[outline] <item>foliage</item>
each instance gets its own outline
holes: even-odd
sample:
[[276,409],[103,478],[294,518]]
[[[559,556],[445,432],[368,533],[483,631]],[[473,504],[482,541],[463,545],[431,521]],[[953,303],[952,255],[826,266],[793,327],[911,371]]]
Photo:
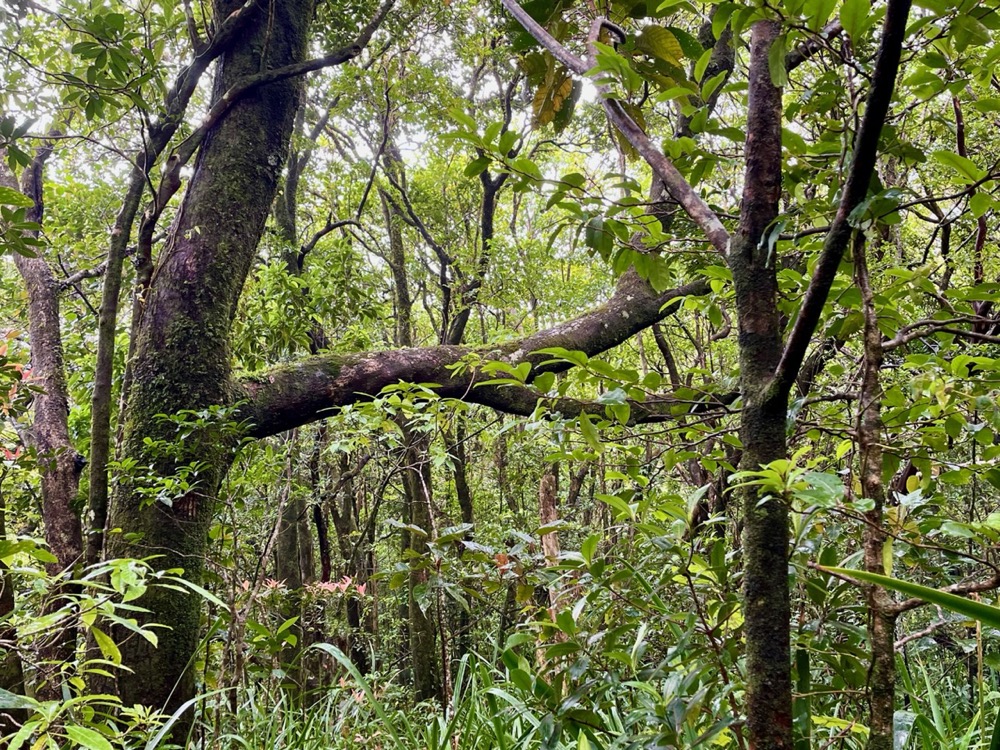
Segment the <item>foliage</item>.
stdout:
[[[0,140],[7,165],[0,191],[2,484],[1,584],[16,597],[0,618],[2,648],[27,667],[24,684],[0,686],[0,707],[28,712],[4,746],[157,747],[192,720],[192,739],[220,747],[604,748],[746,746],[747,634],[741,597],[747,512],[736,500],[748,492],[790,511],[788,566],[777,571],[791,593],[796,747],[863,747],[871,735],[866,705],[872,648],[866,591],[823,570],[883,585],[941,608],[909,606],[896,621],[899,747],[987,747],[1000,698],[992,643],[1000,627],[995,607],[928,587],[973,581],[992,591],[1000,531],[998,366],[997,162],[997,4],[920,1],[908,25],[905,64],[880,141],[875,177],[848,221],[872,265],[874,316],[885,352],[879,394],[882,498],[866,497],[861,482],[865,300],[855,281],[858,256],[843,259],[787,411],[788,458],[746,466],[738,310],[731,269],[664,194],[632,143],[606,123],[599,105],[610,96],[734,232],[748,157],[747,31],[765,16],[781,22],[767,65],[772,83],[782,85],[781,210],[758,247],[776,273],[775,313],[783,325],[796,319],[837,207],[869,86],[885,8],[862,0],[699,4],[618,0],[590,4],[534,0],[523,8],[590,70],[574,74],[494,2],[399,3],[359,57],[305,77],[288,163],[253,166],[281,185],[219,352],[233,399],[162,414],[131,454],[120,440],[139,363],[134,351],[148,293],[141,264],[162,270],[176,248],[185,192],[166,194],[169,158],[191,150],[215,96],[206,74],[183,113],[167,113],[176,85],[226,20],[190,3],[61,2],[49,8],[21,2],[0,10]],[[203,576],[195,582],[149,558],[109,560],[59,571],[41,538],[52,529],[43,483],[55,457],[32,443],[32,409],[48,388],[36,382],[26,299],[13,260],[43,259],[58,297],[70,447],[88,456],[103,267],[129,175],[165,123],[179,124],[177,136],[143,168],[139,217],[127,234],[124,282],[136,299],[113,315],[116,457],[109,467],[111,487],[132,486],[140,510],[166,515],[205,499]],[[420,368],[400,368],[394,385],[351,393],[289,433],[251,441],[243,388],[316,353],[352,373],[401,347],[427,346]],[[121,670],[129,638],[157,643],[174,635],[142,617],[153,587],[203,603],[193,667],[199,698],[181,710],[123,705],[105,683]],[[609,350],[572,338],[512,356],[520,341],[604,303],[638,278],[658,293],[694,281],[708,290],[670,303],[658,325]],[[320,3],[308,52],[322,54],[346,46],[376,7],[368,1]],[[428,620],[440,701],[413,705],[414,627]],[[45,211],[19,189],[41,148],[53,148],[41,189]],[[880,577],[857,551],[870,529],[884,531]],[[464,402],[475,387],[510,408],[509,418]],[[60,634],[77,639],[64,663],[46,664],[45,651]],[[438,382],[419,376],[442,350],[455,357]],[[220,322],[195,320],[179,334],[187,345]],[[178,296],[186,302],[223,293],[192,282]],[[557,500],[541,517],[540,486],[551,476]],[[217,361],[175,363],[194,382]],[[304,395],[334,390],[335,373],[300,388]],[[196,155],[177,174],[185,187],[199,170]],[[86,482],[70,505],[84,519]],[[797,66],[787,64],[808,41],[817,45]],[[445,374],[479,379],[463,392]],[[448,337],[464,314],[462,337]]]

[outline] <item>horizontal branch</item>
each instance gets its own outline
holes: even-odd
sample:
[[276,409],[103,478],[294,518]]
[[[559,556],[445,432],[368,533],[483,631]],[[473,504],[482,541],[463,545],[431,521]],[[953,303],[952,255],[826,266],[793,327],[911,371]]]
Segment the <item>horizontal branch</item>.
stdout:
[[105,259],[96,266],[91,268],[82,269],[68,276],[59,282],[59,289],[62,290],[75,285],[86,279],[96,278],[104,274],[107,267],[107,260]]
[[471,368],[452,367],[470,354],[486,360],[500,360],[515,366],[528,361],[534,366],[528,381],[543,372],[568,370],[568,363],[545,363],[552,357],[535,353],[542,348],[560,347],[592,356],[608,350],[674,312],[684,297],[708,294],[709,285],[702,279],[658,294],[632,270],[623,277],[615,293],[607,303],[579,317],[549,329],[501,345],[478,349],[456,346],[439,346],[346,354],[324,353],[244,379],[235,385],[235,398],[247,402],[240,417],[252,423],[251,436],[265,437],[324,418],[341,407],[375,397],[384,387],[402,382],[436,384],[436,391],[441,397],[456,398],[516,414],[531,414],[540,396],[531,390],[478,384],[492,377]]
[[[966,597],[972,594],[995,590],[1000,587],[1000,572],[987,579],[976,581],[961,582],[942,587],[938,591]],[[892,605],[889,609],[888,614],[896,616],[928,604],[927,600],[916,598],[910,598]]]
[[956,618],[949,619],[940,619],[933,622],[921,630],[911,633],[904,637],[895,641],[894,647],[894,651],[898,653],[903,651],[906,645],[911,642],[934,634],[938,630],[946,626],[956,624]]

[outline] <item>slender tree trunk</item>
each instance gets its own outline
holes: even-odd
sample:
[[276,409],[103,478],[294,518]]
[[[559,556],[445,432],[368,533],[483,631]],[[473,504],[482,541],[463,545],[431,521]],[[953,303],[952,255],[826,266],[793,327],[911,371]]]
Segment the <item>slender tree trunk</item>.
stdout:
[[[51,576],[65,575],[82,561],[83,541],[80,520],[73,506],[79,489],[79,481],[84,462],[73,446],[68,429],[69,399],[64,367],[58,283],[45,259],[41,255],[29,258],[16,253],[13,260],[27,288],[32,383],[38,390],[32,402],[33,420],[25,435],[26,443],[36,450],[39,462],[43,517],[46,542],[58,561],[47,567]],[[35,694],[42,699],[58,699],[61,695],[61,686],[56,674],[60,665],[73,658],[76,636],[75,627],[64,627],[49,638],[40,648],[41,668],[36,678]],[[51,143],[41,147],[22,176],[21,189],[34,203],[27,215],[27,220],[41,224],[44,216],[43,195],[43,168],[52,151]],[[16,188],[16,184],[4,165],[0,170],[0,181]],[[57,607],[58,588],[51,592],[48,607]]]
[[[883,460],[880,440],[882,431],[880,370],[883,362],[882,334],[879,328],[867,261],[864,234],[858,230],[854,244],[855,280],[861,293],[864,316],[864,355],[859,403],[860,411],[857,430],[860,462],[859,478],[863,495],[875,504],[865,515],[863,538],[864,566],[867,571],[886,575],[884,556],[886,535],[883,524],[883,515],[886,496],[882,478]],[[883,587],[869,586],[867,593],[869,615],[868,630],[871,652],[868,687],[870,708],[868,750],[893,750],[893,738],[895,667],[895,634],[896,616],[891,595]]]
[[[734,239],[729,259],[735,285],[739,330],[742,399],[740,434],[744,449],[741,466],[750,472],[786,456],[787,401],[772,394],[772,378],[782,354],[777,299],[775,251],[763,238],[777,215],[781,181],[781,90],[773,84],[768,65],[769,49],[780,32],[780,24],[766,19],[753,25],[751,43],[745,181],[739,233]],[[747,664],[747,721],[751,748],[758,750],[792,750],[790,650],[790,605],[787,575],[789,534],[787,499],[753,486],[743,489],[744,606]]]
[[[351,578],[355,586],[368,584],[370,577],[368,559],[371,546],[370,540],[358,537],[358,510],[356,476],[365,465],[367,459],[362,459],[356,467],[352,467],[348,455],[341,455],[338,472],[334,476],[337,492],[331,492],[325,503],[331,513],[343,564],[343,574]],[[358,636],[365,624],[360,598],[351,594],[345,606],[349,630],[348,641],[352,660],[362,674],[367,673],[370,668],[368,651],[364,643]]]
[[[468,466],[465,442],[466,441],[465,416],[462,412],[454,415],[457,422],[453,439],[446,434],[453,462],[453,476],[456,494],[460,509],[462,523],[470,526],[474,524],[474,509],[472,493],[469,485],[467,472]],[[470,610],[459,608],[454,641],[454,660],[459,660],[471,649],[473,624]],[[465,542],[473,539],[471,530],[464,535]],[[465,547],[460,545],[459,556],[464,555]]]
[[113,394],[113,364],[123,265],[132,224],[140,202],[145,183],[146,172],[136,165],[124,202],[113,227],[104,279],[98,326],[98,338],[91,409],[91,451],[89,473],[88,530],[86,548],[87,564],[94,564],[100,560],[103,550],[104,537],[107,520],[109,492],[107,466],[111,448],[111,417]]
[[[303,586],[314,580],[312,544],[306,495],[293,488],[282,510],[275,547],[275,578],[285,584],[287,592],[283,606],[282,615],[285,619],[298,618],[289,630],[296,638],[295,644],[287,644],[282,651],[282,662],[287,678],[287,684],[295,694],[305,687],[305,676],[301,656],[305,643],[306,632],[303,619]],[[288,450],[295,451],[295,438],[293,433]],[[292,476],[286,480],[292,483]]]
[[[411,568],[408,583],[404,633],[409,645],[409,666],[417,700],[440,699],[443,685],[437,647],[437,631],[430,592],[420,593],[427,585],[429,577],[425,564],[429,551],[427,540],[433,532],[431,467],[429,461],[429,438],[414,434],[407,425],[403,425],[406,446],[405,457],[406,470],[403,475],[404,498],[408,523],[424,530],[426,535],[411,532],[403,536],[403,551]],[[405,253],[399,213],[388,192],[380,189],[384,217],[389,237],[389,265],[392,273],[396,318],[395,342],[397,346],[413,346],[412,317],[412,298],[409,291]],[[394,184],[405,190],[406,180],[403,162],[394,141],[390,114],[389,131],[386,135],[385,168]]]
[[[558,464],[548,467],[540,482],[539,489],[539,522],[542,527],[553,524],[558,518]],[[557,531],[553,530],[542,534],[540,540],[546,564],[550,567],[558,564],[561,549]],[[548,587],[548,601],[552,618],[556,615],[561,591],[555,587]]]
[[[30,257],[14,254],[14,262],[25,284],[28,295],[29,336],[31,344],[31,382],[38,390],[32,401],[33,421],[26,435],[27,443],[38,451],[46,541],[59,563],[49,570],[54,573],[68,569],[80,562],[83,543],[79,517],[73,509],[84,461],[71,442],[68,429],[69,399],[64,365],[58,284],[47,262],[40,256]],[[43,168],[52,151],[51,145],[43,145],[22,176],[20,189],[35,202],[27,216],[27,220],[41,224],[43,220]],[[17,184],[4,165],[0,170],[0,184],[17,189]]]
[[430,591],[426,591],[430,578],[427,563],[430,552],[427,542],[434,534],[432,502],[432,479],[428,440],[425,436],[415,435],[406,427],[406,468],[403,479],[410,524],[424,530],[424,534],[411,532],[407,554],[410,559],[408,609],[410,654],[414,689],[417,700],[441,699],[443,685],[436,644],[438,635],[432,607],[436,600]]
[[[396,346],[408,347],[413,345],[412,328],[412,300],[409,289],[404,246],[401,228],[402,220],[388,192],[380,187],[379,192],[385,224],[389,239],[389,251],[387,259],[393,279],[393,288],[395,315],[394,342]],[[386,136],[384,160],[385,167],[392,180],[405,188],[405,177],[402,160],[391,131]],[[391,128],[391,123],[385,127]]]

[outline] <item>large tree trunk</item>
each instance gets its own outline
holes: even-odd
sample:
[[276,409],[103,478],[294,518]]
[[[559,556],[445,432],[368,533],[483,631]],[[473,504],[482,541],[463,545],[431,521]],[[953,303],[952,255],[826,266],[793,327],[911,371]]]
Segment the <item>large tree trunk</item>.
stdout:
[[[165,455],[145,438],[175,442],[178,436],[157,415],[230,403],[229,325],[268,215],[283,164],[301,87],[300,79],[293,78],[263,86],[245,95],[207,135],[175,224],[157,265],[137,331],[133,382],[127,401],[122,454],[155,476],[122,477],[112,497],[110,525],[129,532],[107,539],[111,556],[159,556],[155,564],[163,568],[181,567],[192,581],[200,578],[213,511],[213,499],[231,457],[230,446],[211,433],[185,440],[179,456]],[[189,667],[198,643],[201,601],[194,595],[160,588],[149,591],[142,604],[150,610],[145,620],[172,628],[156,649],[140,638],[127,638],[121,646],[125,662],[133,671],[119,675],[119,694],[126,706],[134,703],[175,708],[194,695],[194,677]],[[267,24],[259,19],[220,61],[214,88],[215,99],[249,75],[303,60],[312,10],[312,0],[291,0],[269,6]],[[175,474],[179,467],[198,461],[197,487],[169,504],[142,498],[142,483]],[[215,18],[224,18],[242,6],[233,0],[217,0]]]

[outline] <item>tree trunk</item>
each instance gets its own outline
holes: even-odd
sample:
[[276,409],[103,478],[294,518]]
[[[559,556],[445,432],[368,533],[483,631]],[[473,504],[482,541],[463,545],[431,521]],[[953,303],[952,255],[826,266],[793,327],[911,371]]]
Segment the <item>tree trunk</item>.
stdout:
[[[861,390],[859,399],[860,411],[857,430],[860,461],[859,478],[863,495],[875,504],[866,514],[863,535],[864,566],[867,571],[887,576],[883,557],[886,535],[883,525],[883,514],[886,495],[882,478],[883,460],[880,440],[882,431],[880,370],[883,362],[882,332],[879,328],[867,261],[864,234],[858,230],[854,245],[855,279],[861,293],[864,316],[864,355]],[[870,711],[868,750],[893,750],[895,666],[895,634],[896,616],[891,595],[883,587],[869,586],[867,593],[869,615],[868,630],[871,652],[868,687]]]
[[[769,49],[780,32],[780,23],[760,20],[752,28],[746,155],[747,166],[739,233],[734,239],[729,261],[734,280],[738,318],[742,399],[740,434],[744,449],[741,466],[750,472],[786,456],[786,399],[772,394],[771,382],[782,352],[777,304],[777,279],[773,247],[763,240],[777,214],[781,180],[781,90],[772,83],[768,62]],[[792,750],[792,735],[790,653],[790,605],[787,575],[789,534],[786,498],[752,485],[743,489],[744,531],[744,606],[747,666],[747,722],[751,748],[758,750]]]
[[[19,695],[24,695],[24,675],[22,662],[17,649],[17,636],[16,629],[8,625],[8,617],[15,611],[15,601],[12,576],[7,565],[0,560],[0,648],[3,652],[0,662],[0,689]],[[14,733],[18,725],[28,719],[24,710],[6,709],[0,713],[0,735],[8,736]],[[5,517],[6,513],[4,498],[0,493],[0,540],[6,539]]]
[[[230,403],[229,327],[272,202],[285,156],[301,86],[300,79],[292,78],[255,89],[244,96],[206,136],[178,216],[154,272],[145,307],[136,331],[134,378],[127,402],[123,438],[123,455],[160,477],[171,477],[179,468],[198,462],[197,487],[169,504],[143,498],[144,476],[123,476],[113,492],[110,525],[127,531],[107,540],[111,556],[159,556],[155,564],[163,568],[181,567],[192,581],[200,579],[217,489],[231,459],[231,447],[212,430],[185,440],[178,455],[165,455],[155,441],[176,442],[176,434],[157,415]],[[155,587],[144,598],[145,620],[172,628],[156,649],[139,637],[124,639],[121,653],[133,671],[119,674],[119,694],[125,704],[139,703],[171,710],[195,695],[194,675],[189,668],[198,644],[201,601],[197,596]],[[313,7],[311,0],[291,0],[270,6],[268,23],[258,22],[221,58],[215,80],[214,99],[250,75],[303,60]],[[217,0],[214,17],[223,19],[242,5],[234,0]]]
[[408,605],[410,655],[414,692],[417,700],[441,699],[442,695],[441,667],[436,646],[438,636],[433,607],[436,599],[427,588],[430,578],[428,567],[430,551],[427,542],[434,535],[431,464],[429,458],[429,441],[425,436],[413,434],[408,428],[404,428],[407,443],[406,454],[407,467],[403,475],[404,490],[408,512],[408,523],[424,530],[424,534],[410,532],[407,553],[410,567]]
[[[296,638],[296,644],[286,644],[282,651],[283,668],[288,679],[286,683],[293,693],[297,693],[305,687],[301,653],[305,645],[305,631],[303,619],[303,586],[314,581],[314,566],[308,508],[306,496],[293,488],[289,499],[282,509],[275,549],[275,578],[285,584],[287,591],[281,615],[285,619],[298,618],[289,630]],[[294,450],[294,440],[288,450]]]
[[[28,296],[29,335],[31,344],[31,383],[38,388],[32,402],[33,419],[24,441],[37,452],[40,477],[43,516],[46,542],[58,561],[47,566],[49,574],[54,577],[65,575],[82,561],[83,541],[80,519],[73,507],[79,488],[80,475],[85,463],[72,444],[68,429],[69,399],[64,367],[58,284],[49,265],[41,255],[30,257],[15,253],[14,262],[25,284]],[[75,628],[65,626],[47,638],[39,649],[40,665],[36,679],[35,695],[44,700],[58,699],[62,695],[61,684],[55,676],[60,665],[73,658],[76,635]],[[27,213],[27,220],[41,224],[43,220],[43,168],[52,151],[52,144],[44,144],[22,176],[21,189],[34,203]],[[0,170],[0,182],[16,189],[17,185],[4,165]],[[59,588],[55,587],[50,593],[46,608],[58,608]]]

